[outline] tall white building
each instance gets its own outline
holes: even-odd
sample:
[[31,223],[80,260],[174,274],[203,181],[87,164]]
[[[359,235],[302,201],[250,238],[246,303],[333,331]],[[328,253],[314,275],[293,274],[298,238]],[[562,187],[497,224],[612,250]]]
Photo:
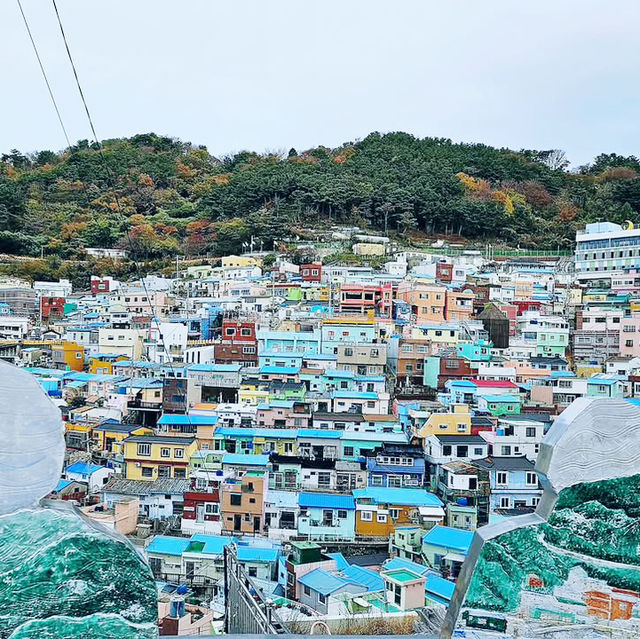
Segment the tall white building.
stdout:
[[609,222],[600,222],[586,225],[585,231],[578,231],[576,236],[575,267],[577,278],[584,284],[602,284],[608,288],[631,290],[636,289],[640,290],[640,230],[632,227],[625,229],[620,225]]

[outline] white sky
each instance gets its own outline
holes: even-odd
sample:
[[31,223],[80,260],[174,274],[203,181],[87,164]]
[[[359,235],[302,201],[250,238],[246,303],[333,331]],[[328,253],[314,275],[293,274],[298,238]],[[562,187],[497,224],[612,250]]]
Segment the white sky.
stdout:
[[[370,131],[405,131],[418,136],[434,136],[515,148],[563,148],[574,165],[585,163],[601,152],[640,154],[638,63],[640,59],[640,2],[636,0],[385,0],[57,0],[99,137],[110,138],[151,131],[206,145],[214,155],[243,150],[300,150],[320,144],[331,146],[366,136]],[[0,39],[4,56],[0,71],[0,153],[15,147],[23,151],[64,148],[65,144],[15,1],[0,0]],[[90,136],[49,0],[22,0],[72,141]]]

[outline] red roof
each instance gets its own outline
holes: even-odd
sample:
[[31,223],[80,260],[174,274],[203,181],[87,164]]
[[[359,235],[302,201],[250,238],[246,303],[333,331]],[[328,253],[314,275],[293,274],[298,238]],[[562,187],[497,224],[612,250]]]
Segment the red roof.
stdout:
[[469,380],[474,384],[479,387],[507,388],[519,388],[517,384],[507,380]]

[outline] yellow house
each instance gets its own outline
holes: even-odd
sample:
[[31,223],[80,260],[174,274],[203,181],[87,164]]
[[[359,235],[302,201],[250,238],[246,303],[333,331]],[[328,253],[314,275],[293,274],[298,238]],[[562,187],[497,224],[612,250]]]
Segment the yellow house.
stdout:
[[[281,455],[295,455],[297,452],[297,442],[296,435],[297,431],[295,429],[290,432],[295,433],[288,437],[273,437],[269,436],[263,437],[255,436],[253,442],[255,454],[268,454],[271,452],[275,452]],[[287,430],[282,428],[284,434]]]
[[450,408],[450,412],[444,413],[432,413],[422,425],[418,424],[415,430],[415,436],[423,440],[432,435],[442,434],[455,435],[467,435],[471,434],[471,413],[468,405],[464,404],[453,404]]
[[221,258],[221,265],[223,268],[236,267],[246,267],[261,266],[261,261],[253,257],[241,255],[242,256],[233,255],[228,256]]
[[106,374],[110,375],[114,374],[113,365],[115,362],[124,361],[130,359],[126,355],[113,353],[97,353],[90,357],[89,368],[89,372],[93,374]]
[[190,458],[197,450],[196,438],[188,437],[160,436],[152,435],[135,435],[124,439],[122,443],[127,479],[152,481],[161,478],[187,479],[187,471]]
[[310,287],[303,286],[301,289],[301,299],[304,301],[311,301],[328,302],[329,300],[330,290],[328,286],[322,285],[317,286],[308,286]]
[[106,421],[101,424],[93,428],[93,436],[94,446],[97,450],[115,454],[122,454],[122,441],[130,436],[143,435],[153,435],[153,430],[149,428],[135,424],[126,424],[115,422]]
[[457,326],[445,324],[435,324],[424,326],[416,326],[412,328],[411,339],[426,339],[433,344],[440,344],[453,347],[456,347],[460,341],[459,336],[459,331]]
[[269,399],[269,391],[265,389],[263,384],[251,383],[245,383],[240,386],[238,393],[238,403],[256,406],[261,403],[268,403]]
[[63,341],[63,342],[52,345],[52,362],[58,367],[63,367],[69,370],[81,372],[84,368],[84,347],[73,341]]

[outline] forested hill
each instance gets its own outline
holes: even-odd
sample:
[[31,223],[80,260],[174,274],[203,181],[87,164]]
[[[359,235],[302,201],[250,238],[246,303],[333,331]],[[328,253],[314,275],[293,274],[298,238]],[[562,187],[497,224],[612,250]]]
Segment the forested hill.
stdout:
[[635,220],[640,209],[640,163],[636,158],[601,154],[591,165],[569,174],[562,152],[514,151],[475,144],[455,144],[445,139],[418,139],[405,133],[371,134],[366,139],[334,149],[291,150],[281,156],[244,152],[217,160],[205,148],[152,134],[104,141],[103,152],[85,141],[61,153],[46,151],[28,155],[15,151],[4,154],[0,166],[0,252],[27,255],[56,255],[62,258],[79,257],[84,246],[133,248],[141,258],[178,254],[197,255],[212,251],[221,254],[238,251],[251,234],[269,244],[300,227],[344,223],[401,232],[452,233],[480,241],[488,239],[541,248],[570,246],[577,227],[600,218],[614,221]]

